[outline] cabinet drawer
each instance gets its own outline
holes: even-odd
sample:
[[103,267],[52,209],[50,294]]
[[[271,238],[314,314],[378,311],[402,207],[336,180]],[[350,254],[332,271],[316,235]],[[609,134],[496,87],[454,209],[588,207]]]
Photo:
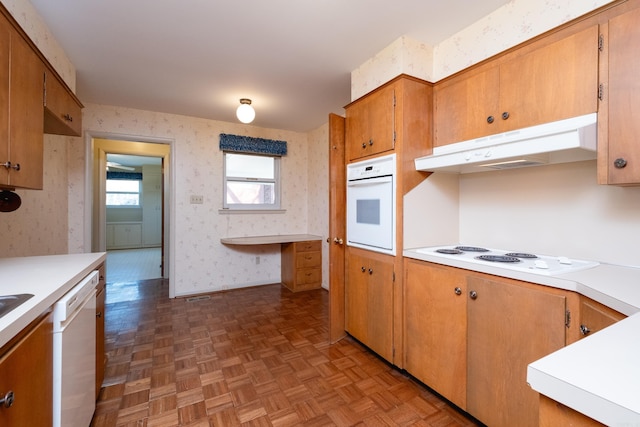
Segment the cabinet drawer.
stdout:
[[296,254],[296,268],[319,267],[321,262],[321,252],[303,252]]
[[321,250],[321,243],[318,239],[318,241],[308,241],[296,243],[296,252],[300,252],[319,251]]
[[71,94],[53,74],[47,72],[45,75],[45,92],[44,103],[45,111],[44,132],[46,133],[75,136],[81,136],[82,132],[82,115],[81,110],[82,106],[77,102]]
[[321,270],[318,268],[304,268],[296,270],[296,280],[298,287],[301,286],[312,284],[320,286],[321,276]]

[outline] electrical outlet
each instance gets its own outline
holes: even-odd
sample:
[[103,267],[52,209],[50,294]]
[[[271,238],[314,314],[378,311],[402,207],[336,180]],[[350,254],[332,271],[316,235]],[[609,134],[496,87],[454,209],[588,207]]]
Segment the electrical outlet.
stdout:
[[190,198],[190,203],[193,204],[203,204],[203,196],[201,195],[191,195]]
[[260,258],[261,257],[257,256],[255,258],[255,264],[258,265],[260,264]]

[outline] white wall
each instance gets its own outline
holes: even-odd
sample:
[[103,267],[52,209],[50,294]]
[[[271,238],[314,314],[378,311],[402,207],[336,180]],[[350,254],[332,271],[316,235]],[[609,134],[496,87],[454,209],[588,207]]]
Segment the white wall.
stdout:
[[596,161],[587,161],[558,165],[553,165],[464,175],[460,175],[460,243],[481,245],[518,251],[557,255],[596,260],[616,264],[640,266],[640,257],[637,245],[640,240],[640,187],[621,187],[596,185]]

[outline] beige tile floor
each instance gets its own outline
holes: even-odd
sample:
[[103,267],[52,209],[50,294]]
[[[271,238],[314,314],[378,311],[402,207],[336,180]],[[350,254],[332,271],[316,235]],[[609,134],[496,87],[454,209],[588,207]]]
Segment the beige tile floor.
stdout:
[[146,248],[142,249],[111,250],[107,252],[107,283],[135,282],[135,281],[161,278],[161,271],[160,267],[161,261],[161,252],[160,248]]

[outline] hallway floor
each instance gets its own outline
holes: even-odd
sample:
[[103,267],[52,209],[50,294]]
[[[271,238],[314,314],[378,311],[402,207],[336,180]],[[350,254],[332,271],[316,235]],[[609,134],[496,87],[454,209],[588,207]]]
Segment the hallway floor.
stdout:
[[[106,310],[106,347],[108,354],[106,374],[92,426],[352,426],[471,426],[475,424],[425,388],[377,357],[351,338],[346,338],[333,345],[328,344],[328,293],[323,290],[293,293],[278,284],[211,294],[193,298],[168,299],[168,281],[159,279],[127,284],[129,298],[111,298]],[[106,293],[117,293],[117,284],[109,284]]]

